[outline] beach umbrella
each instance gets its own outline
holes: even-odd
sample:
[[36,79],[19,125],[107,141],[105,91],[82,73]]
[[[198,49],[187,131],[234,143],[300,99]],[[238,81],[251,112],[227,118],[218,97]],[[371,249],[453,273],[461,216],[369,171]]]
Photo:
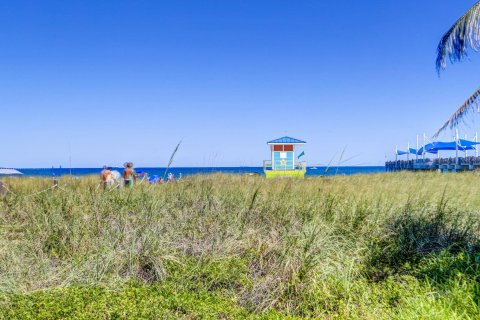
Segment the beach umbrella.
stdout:
[[15,169],[0,168],[0,175],[21,175],[23,174],[19,171]]

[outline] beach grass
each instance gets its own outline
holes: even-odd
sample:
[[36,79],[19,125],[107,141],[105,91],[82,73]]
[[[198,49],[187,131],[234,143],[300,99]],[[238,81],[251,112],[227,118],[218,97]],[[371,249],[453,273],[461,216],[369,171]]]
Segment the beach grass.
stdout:
[[12,178],[3,180],[12,193],[0,198],[0,319],[240,319],[292,319],[313,318],[338,319],[480,319],[480,176],[475,172],[453,174],[404,173],[269,180],[260,177],[217,174],[192,176],[168,185],[138,185],[131,189],[117,189],[105,192],[98,187],[98,177],[86,177],[79,179],[61,178],[60,189],[34,194],[53,185],[51,179],[31,178]]

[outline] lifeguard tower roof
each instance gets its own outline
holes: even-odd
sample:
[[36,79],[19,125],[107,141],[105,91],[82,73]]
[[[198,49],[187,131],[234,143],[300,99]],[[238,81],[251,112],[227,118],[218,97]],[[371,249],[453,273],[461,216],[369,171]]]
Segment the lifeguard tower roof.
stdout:
[[289,137],[286,136],[284,137],[267,142],[268,145],[279,144],[306,144],[306,142],[304,141]]

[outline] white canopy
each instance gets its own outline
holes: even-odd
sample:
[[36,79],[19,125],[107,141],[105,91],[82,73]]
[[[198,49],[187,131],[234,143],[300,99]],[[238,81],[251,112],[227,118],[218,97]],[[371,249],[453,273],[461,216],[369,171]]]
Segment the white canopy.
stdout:
[[0,168],[0,175],[20,175],[23,174],[19,171],[15,169],[12,169]]

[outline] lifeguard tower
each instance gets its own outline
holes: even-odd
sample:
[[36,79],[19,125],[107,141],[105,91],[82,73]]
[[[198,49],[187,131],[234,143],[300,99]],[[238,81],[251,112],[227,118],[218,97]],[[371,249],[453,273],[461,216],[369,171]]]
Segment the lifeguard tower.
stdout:
[[267,142],[271,150],[271,160],[264,160],[264,171],[266,178],[285,177],[304,178],[306,171],[306,162],[298,160],[303,154],[303,152],[296,158],[296,147],[307,143],[304,141],[288,137],[284,137]]

